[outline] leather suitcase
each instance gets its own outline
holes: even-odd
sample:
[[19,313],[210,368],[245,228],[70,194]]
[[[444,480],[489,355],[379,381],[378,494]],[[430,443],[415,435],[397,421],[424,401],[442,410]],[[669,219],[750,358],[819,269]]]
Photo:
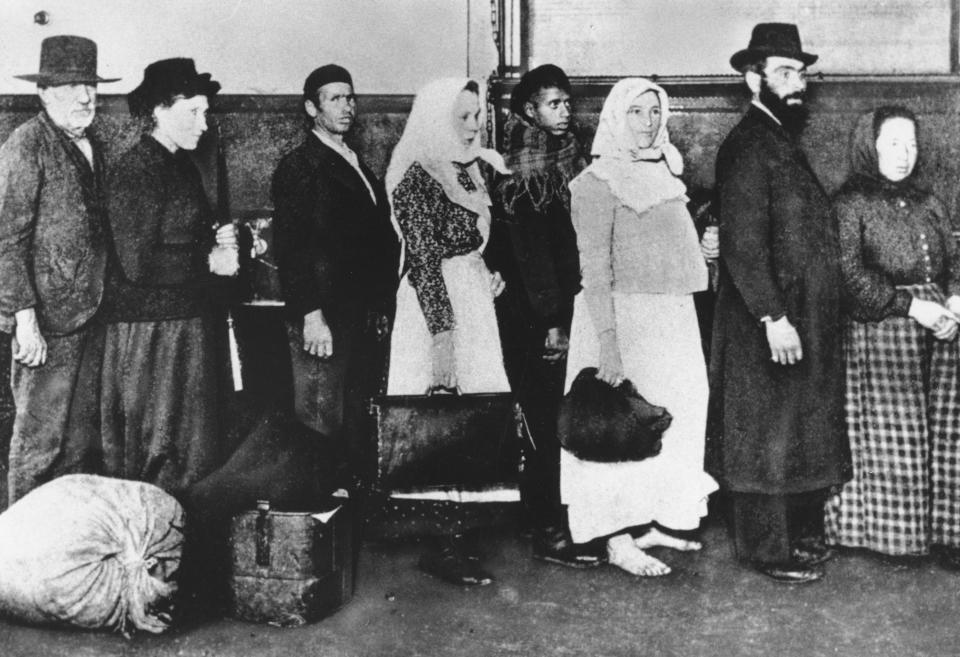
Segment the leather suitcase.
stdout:
[[348,602],[353,595],[353,524],[348,500],[335,499],[333,507],[340,506],[325,523],[318,518],[323,512],[273,511],[267,502],[258,503],[258,509],[240,514],[233,519],[230,538],[232,560],[230,612],[233,616],[245,620],[283,625],[297,625],[325,617]]
[[375,428],[377,455],[377,471],[374,477],[374,489],[381,492],[418,491],[440,488],[480,489],[494,485],[518,482],[521,459],[522,414],[509,393],[441,394],[384,396],[371,401],[370,410]]

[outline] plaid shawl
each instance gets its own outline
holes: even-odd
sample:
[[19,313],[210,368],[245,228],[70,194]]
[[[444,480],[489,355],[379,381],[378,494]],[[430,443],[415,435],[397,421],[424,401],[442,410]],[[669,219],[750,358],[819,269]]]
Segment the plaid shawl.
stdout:
[[560,200],[569,212],[570,196],[568,184],[587,164],[579,142],[572,131],[559,136],[552,135],[513,114],[507,122],[505,128],[505,161],[512,174],[499,182],[496,189],[497,197],[506,211],[512,214],[518,201],[527,196],[536,212],[542,212],[555,200]]

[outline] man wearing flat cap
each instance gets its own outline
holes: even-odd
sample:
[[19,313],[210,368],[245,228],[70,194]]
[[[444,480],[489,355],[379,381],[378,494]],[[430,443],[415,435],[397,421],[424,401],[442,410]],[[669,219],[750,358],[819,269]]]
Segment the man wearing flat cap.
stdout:
[[506,285],[496,304],[504,360],[511,387],[522,407],[535,449],[527,449],[521,493],[533,530],[533,556],[540,560],[579,568],[600,565],[598,557],[571,542],[565,509],[560,502],[560,446],[557,436],[557,416],[563,392],[574,297],[580,289],[580,264],[575,232],[571,221],[569,182],[588,164],[574,131],[570,102],[571,86],[563,69],[547,63],[525,73],[511,92],[511,115],[505,126],[505,161],[512,174],[498,180],[493,193],[495,208],[490,244],[484,255],[492,270],[502,272]]
[[400,252],[399,240],[390,221],[390,209],[383,185],[344,140],[356,121],[356,105],[351,74],[339,65],[329,64],[312,71],[304,83],[302,104],[310,123],[304,143],[282,157],[272,179],[275,248],[285,308],[294,380],[294,402],[297,419],[314,437],[338,467],[337,483],[344,486],[356,483],[361,453],[360,423],[364,415],[363,400],[375,393],[385,364],[387,339],[395,308]]
[[16,413],[10,449],[8,491],[10,504],[39,485],[62,474],[98,470],[100,461],[96,395],[102,334],[94,319],[101,301],[107,257],[103,185],[103,157],[99,146],[87,130],[94,118],[98,83],[115,81],[97,76],[97,45],[91,40],[75,36],[54,36],[41,42],[40,72],[16,77],[36,83],[43,111],[16,129],[0,149],[0,329],[13,332],[12,384]]
[[805,122],[806,70],[818,57],[803,51],[796,25],[768,22],[754,27],[749,47],[732,55],[731,65],[742,73],[752,95],[751,107],[720,147],[716,164],[720,222],[721,264],[711,361],[712,432],[707,445],[707,469],[730,495],[737,556],[776,580],[789,583],[812,582],[823,576],[819,566],[832,555],[823,544],[822,509],[826,491],[850,477],[850,456],[844,428],[840,307],[841,278],[837,232],[827,197],[796,140]]

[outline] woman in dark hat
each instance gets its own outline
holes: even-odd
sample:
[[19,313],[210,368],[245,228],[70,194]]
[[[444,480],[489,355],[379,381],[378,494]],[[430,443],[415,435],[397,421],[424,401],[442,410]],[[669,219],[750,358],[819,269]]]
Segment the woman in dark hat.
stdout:
[[845,329],[846,393],[846,424],[853,460],[853,478],[826,504],[826,538],[832,544],[868,549],[889,555],[924,555],[939,548],[944,566],[960,570],[960,419],[956,401],[960,395],[960,347],[956,339],[960,309],[960,258],[946,209],[939,199],[916,185],[914,171],[918,153],[915,115],[904,107],[882,107],[861,117],[851,139],[852,174],[835,199],[834,211],[838,220],[843,274],[852,309]]
[[237,269],[236,229],[230,224],[218,228],[197,168],[188,156],[206,130],[209,100],[221,87],[209,74],[198,74],[191,59],[178,58],[155,62],[146,67],[143,82],[127,97],[132,115],[145,120],[149,128],[137,143],[123,155],[111,170],[109,213],[113,247],[102,314],[108,325],[102,379],[102,433],[107,470],[110,475],[150,482],[177,494],[222,463],[218,416],[220,356],[224,351],[216,302]]

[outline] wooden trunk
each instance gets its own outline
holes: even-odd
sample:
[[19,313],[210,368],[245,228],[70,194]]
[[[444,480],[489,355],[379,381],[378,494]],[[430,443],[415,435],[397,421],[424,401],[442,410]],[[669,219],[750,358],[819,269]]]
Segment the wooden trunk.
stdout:
[[349,504],[346,500],[336,500],[340,507],[325,523],[316,517],[323,512],[295,512],[271,510],[268,503],[258,503],[258,510],[242,513],[233,519],[230,538],[232,558],[231,593],[231,612],[236,618],[258,622],[269,622],[287,625],[319,619],[328,615],[348,602],[353,594],[353,578],[352,523]]

